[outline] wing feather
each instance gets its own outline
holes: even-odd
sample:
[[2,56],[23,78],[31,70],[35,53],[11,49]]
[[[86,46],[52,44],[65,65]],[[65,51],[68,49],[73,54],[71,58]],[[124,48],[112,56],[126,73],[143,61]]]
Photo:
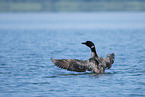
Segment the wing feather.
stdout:
[[85,72],[87,68],[86,67],[87,61],[83,61],[75,59],[52,59],[54,58],[51,59],[54,64],[60,68],[66,69],[70,71],[84,72]]
[[113,52],[112,54],[108,54],[106,58],[104,58],[104,60],[109,70],[111,68],[113,63],[114,63],[115,56]]

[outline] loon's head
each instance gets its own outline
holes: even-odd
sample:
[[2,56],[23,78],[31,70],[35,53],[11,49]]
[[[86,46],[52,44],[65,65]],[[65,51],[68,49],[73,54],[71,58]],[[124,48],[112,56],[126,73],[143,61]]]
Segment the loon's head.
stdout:
[[94,43],[90,41],[86,41],[86,42],[81,43],[84,44],[92,49],[92,48],[96,48],[95,47]]

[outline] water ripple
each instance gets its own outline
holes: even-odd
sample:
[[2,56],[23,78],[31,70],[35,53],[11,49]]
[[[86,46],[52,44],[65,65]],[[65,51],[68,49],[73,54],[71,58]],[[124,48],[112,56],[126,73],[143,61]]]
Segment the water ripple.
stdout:
[[[72,14],[62,13],[33,13],[35,14],[27,13],[5,13],[1,13],[0,18],[0,27],[0,92],[0,96],[3,97],[13,96],[15,97],[28,96],[26,97],[40,96],[41,97],[66,96],[90,96],[95,97],[96,95],[99,97],[105,96],[106,97],[110,96],[117,97],[140,96],[144,97],[145,86],[145,68],[144,70],[145,64],[144,60],[145,58],[145,35],[144,33],[145,29],[144,24],[145,26],[145,13],[128,12],[126,13],[116,13],[76,13]],[[83,73],[73,72],[58,68],[51,62],[50,58],[65,58],[67,59],[72,58],[86,60],[90,57],[91,54],[89,49],[80,43],[87,40],[90,40],[94,42],[96,46],[97,52],[101,57],[106,57],[107,54],[114,52],[115,54],[115,62],[110,70],[106,69],[105,74],[94,74],[90,72]],[[81,17],[87,16],[87,18],[83,18]],[[21,22],[13,22],[19,20]],[[11,17],[8,20],[7,16]],[[29,23],[27,19],[31,21]],[[141,17],[139,20],[138,16]]]

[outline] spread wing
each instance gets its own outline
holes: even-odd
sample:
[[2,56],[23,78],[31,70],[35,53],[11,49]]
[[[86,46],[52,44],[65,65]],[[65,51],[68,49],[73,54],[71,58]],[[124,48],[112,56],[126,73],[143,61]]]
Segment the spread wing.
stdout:
[[83,72],[84,72],[88,69],[86,67],[87,65],[87,60],[85,61],[74,59],[55,59],[51,58],[52,62],[57,66],[60,68],[66,69],[70,71]]
[[104,60],[108,68],[109,70],[114,62],[115,56],[113,52],[112,54],[108,54]]

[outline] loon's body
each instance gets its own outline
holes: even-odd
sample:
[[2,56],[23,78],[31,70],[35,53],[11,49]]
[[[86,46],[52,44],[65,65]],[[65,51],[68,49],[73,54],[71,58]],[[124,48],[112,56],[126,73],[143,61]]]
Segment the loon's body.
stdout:
[[91,71],[95,73],[103,73],[105,72],[105,68],[106,68],[110,69],[112,65],[114,62],[114,53],[110,54],[107,55],[106,58],[99,57],[96,52],[95,46],[91,41],[87,41],[81,44],[84,44],[90,48],[92,53],[91,58],[88,59],[90,60],[85,60],[69,59],[55,59],[51,58],[52,62],[54,62],[55,65],[61,68],[66,69],[70,71],[83,72],[87,71]]

